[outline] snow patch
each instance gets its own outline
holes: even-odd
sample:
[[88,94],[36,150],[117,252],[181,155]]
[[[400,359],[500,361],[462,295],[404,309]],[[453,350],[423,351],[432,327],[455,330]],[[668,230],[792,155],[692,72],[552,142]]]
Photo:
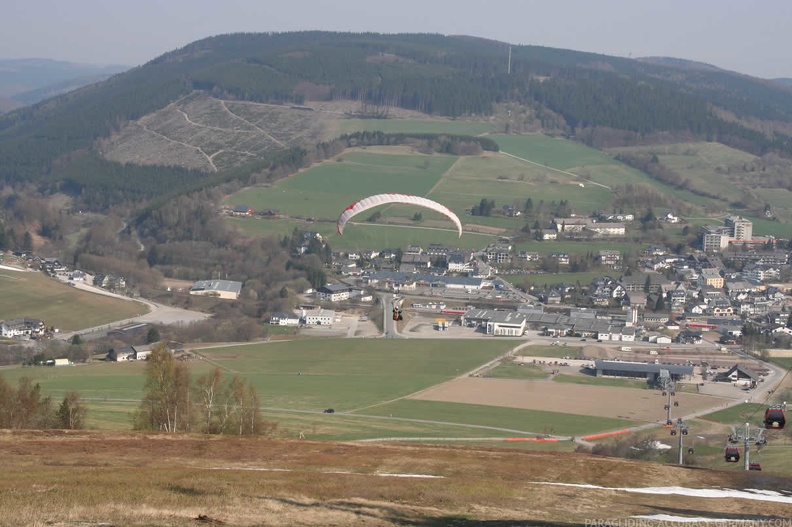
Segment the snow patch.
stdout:
[[725,523],[729,524],[736,523],[755,523],[757,520],[739,519],[725,519],[696,517],[689,517],[675,516],[663,514],[656,514],[654,515],[641,515],[631,516],[631,519],[643,519],[654,520],[664,522],[689,523]]
[[792,496],[773,491],[750,489],[743,490],[729,489],[699,489],[680,487],[657,487],[635,488],[615,488],[586,484],[557,483],[553,482],[533,482],[534,484],[562,486],[593,489],[628,492],[646,494],[653,494],[666,495],[671,494],[704,498],[734,498],[792,504]]
[[[421,474],[378,473],[358,473],[346,471],[319,471],[320,474],[337,475],[349,475],[366,476],[389,477],[412,478],[440,479],[444,479],[444,476]],[[288,469],[257,467],[210,467],[209,470],[231,470],[254,471],[285,472],[296,472],[298,470]]]

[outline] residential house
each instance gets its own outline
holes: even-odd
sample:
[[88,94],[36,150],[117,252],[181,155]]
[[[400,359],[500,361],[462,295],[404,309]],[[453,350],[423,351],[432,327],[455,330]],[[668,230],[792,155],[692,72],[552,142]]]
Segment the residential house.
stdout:
[[676,340],[677,342],[683,344],[701,344],[703,339],[702,332],[698,331],[683,330],[677,335]]
[[232,212],[231,212],[233,216],[244,217],[248,217],[254,215],[254,209],[246,205],[237,205],[233,207]]
[[554,229],[541,229],[537,238],[545,241],[550,240],[556,240],[558,236],[558,231]]
[[276,312],[271,315],[269,323],[273,325],[286,326],[298,326],[300,322],[300,317],[294,313],[284,312]]
[[10,319],[0,322],[0,336],[7,338],[13,338],[25,336],[32,337],[45,332],[45,326],[43,320],[32,318],[24,317],[22,318]]
[[540,259],[539,253],[537,252],[520,251],[517,255],[518,260],[523,260],[527,262],[536,261]]

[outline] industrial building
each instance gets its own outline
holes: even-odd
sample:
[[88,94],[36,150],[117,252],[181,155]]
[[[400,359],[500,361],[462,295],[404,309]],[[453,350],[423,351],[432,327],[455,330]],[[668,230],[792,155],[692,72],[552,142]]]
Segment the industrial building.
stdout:
[[205,280],[195,282],[189,291],[191,295],[210,296],[233,300],[238,299],[241,292],[242,282],[225,280]]

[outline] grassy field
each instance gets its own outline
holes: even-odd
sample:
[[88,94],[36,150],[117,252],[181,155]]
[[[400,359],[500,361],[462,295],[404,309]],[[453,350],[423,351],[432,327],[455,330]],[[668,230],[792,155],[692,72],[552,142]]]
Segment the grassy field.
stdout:
[[[471,438],[510,435],[509,430],[543,433],[552,428],[559,434],[574,435],[627,426],[625,421],[574,417],[572,425],[570,415],[471,405],[395,400],[463,374],[513,348],[514,342],[494,341],[483,346],[477,340],[408,340],[337,339],[289,341],[206,349],[202,351],[203,359],[189,363],[192,376],[199,375],[218,365],[228,374],[240,374],[256,387],[266,419],[278,422],[278,436],[291,437],[303,432],[316,439],[348,440],[387,437]],[[43,392],[57,401],[69,390],[78,390],[89,408],[88,425],[92,428],[110,430],[129,429],[132,415],[142,397],[144,363],[101,363],[59,368],[7,368],[0,371],[4,379],[13,384],[23,375],[42,385]],[[530,366],[502,365],[494,371],[498,377],[525,378],[526,373],[545,376],[538,368]],[[548,347],[572,355],[578,348]],[[330,415],[321,413],[326,408],[334,408],[336,413]],[[547,355],[547,351],[536,347],[535,351]],[[529,425],[514,426],[514,422],[525,422]],[[498,431],[481,426],[507,429]]]
[[[336,160],[327,162],[283,180],[271,187],[256,187],[244,189],[228,198],[226,202],[231,205],[247,205],[255,209],[278,209],[283,215],[311,217],[335,221],[342,210],[354,201],[373,194],[388,192],[396,192],[419,195],[426,195],[456,160],[455,156],[391,155],[354,151],[346,152]],[[390,214],[411,218],[416,207],[400,207],[394,206],[382,211],[385,218]]]
[[484,375],[485,377],[511,379],[543,379],[549,375],[539,366],[531,364],[519,364],[512,362],[504,362],[489,370]]
[[[290,341],[207,349],[203,353],[205,359],[188,363],[193,376],[200,375],[216,365],[229,374],[238,374],[249,380],[256,388],[263,407],[290,410],[319,412],[330,406],[339,412],[387,401],[420,390],[462,374],[504,353],[515,345],[511,341],[491,342],[484,346],[474,340],[442,340],[324,339]],[[78,390],[92,410],[96,404],[98,414],[89,418],[89,424],[98,428],[128,428],[130,413],[141,399],[144,381],[142,362],[114,363],[97,363],[68,367],[4,368],[0,373],[8,382],[15,384],[19,378],[25,376],[40,384],[44,392],[57,400],[70,390]]]
[[321,410],[331,406],[337,411],[345,411],[381,402],[412,393],[464,373],[510,349],[515,344],[508,342],[494,342],[484,346],[474,340],[443,341],[429,340],[398,340],[344,339],[287,342],[208,349],[203,353],[207,360],[232,373],[240,373],[253,382],[257,389],[263,406],[270,407],[309,410]]
[[[574,178],[525,163],[504,155],[497,155],[474,157],[462,157],[454,170],[447,174],[428,197],[442,202],[455,210],[463,210],[477,204],[481,198],[493,199],[498,207],[505,205],[515,205],[521,209],[527,198],[531,198],[535,206],[542,200],[548,204],[566,199],[577,211],[589,211],[601,208],[611,201],[612,195],[608,190],[598,187],[582,188]],[[501,217],[487,218],[497,220],[506,225],[513,225],[518,219]],[[487,219],[476,217],[476,221]],[[523,223],[519,221],[521,228]]]
[[596,377],[576,375],[559,374],[552,377],[553,382],[588,385],[595,386],[607,386],[627,388],[648,389],[647,381],[618,378]]
[[[729,166],[737,164],[750,163],[757,158],[753,155],[716,143],[697,142],[676,144],[618,148],[613,150],[618,152],[651,154],[656,155],[661,163],[689,181],[692,188],[721,196],[727,202],[740,200],[744,191],[729,178]],[[716,201],[709,198],[702,198],[702,203]]]
[[700,418],[729,425],[738,425],[747,422],[751,422],[754,426],[758,426],[761,422],[764,416],[765,406],[757,403],[745,403],[726,409],[707,414]]
[[47,326],[52,326],[66,332],[97,326],[147,313],[149,308],[143,304],[79,290],[38,272],[20,272],[0,270],[0,320],[24,317],[38,318],[44,321]]
[[444,422],[464,423],[473,425],[504,428],[527,433],[567,435],[574,436],[624,428],[638,424],[633,421],[560,413],[489,406],[404,399],[392,403],[371,408],[358,412],[367,415],[388,416]]

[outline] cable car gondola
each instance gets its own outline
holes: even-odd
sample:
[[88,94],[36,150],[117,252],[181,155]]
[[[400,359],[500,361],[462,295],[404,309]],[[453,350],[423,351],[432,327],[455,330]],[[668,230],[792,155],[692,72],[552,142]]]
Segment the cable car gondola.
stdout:
[[750,462],[749,465],[749,470],[754,471],[761,471],[762,469],[761,464],[757,462]]
[[785,412],[783,406],[770,406],[765,413],[764,420],[765,428],[775,430],[783,430],[785,427]]
[[725,462],[736,463],[740,461],[740,453],[738,448],[734,447],[727,447],[725,451]]

